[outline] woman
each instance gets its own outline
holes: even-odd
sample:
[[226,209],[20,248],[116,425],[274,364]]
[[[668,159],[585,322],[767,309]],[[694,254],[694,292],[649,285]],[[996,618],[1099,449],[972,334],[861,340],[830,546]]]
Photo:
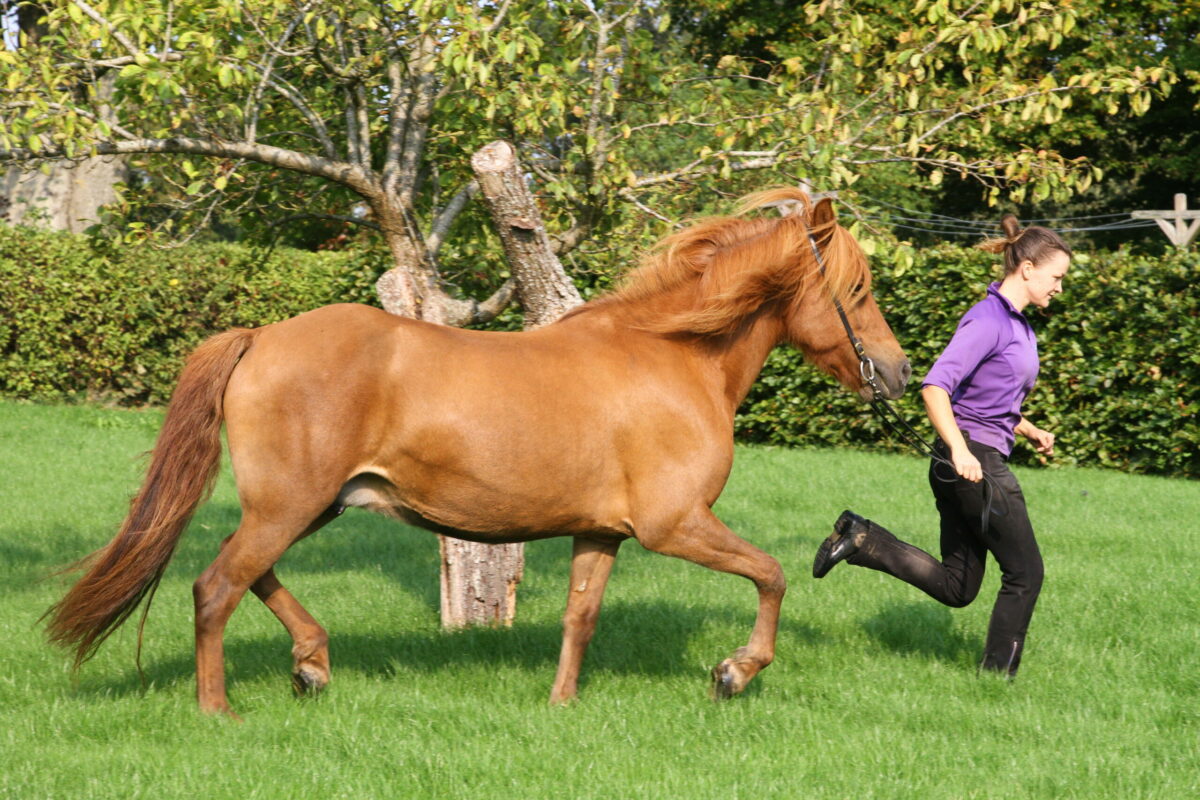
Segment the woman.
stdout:
[[1004,255],[1004,278],[961,318],[955,334],[922,383],[922,398],[938,439],[928,475],[941,519],[941,560],[898,539],[877,524],[846,510],[836,522],[833,534],[820,545],[813,566],[814,577],[820,578],[841,561],[886,572],[919,588],[946,605],[959,608],[972,602],[980,589],[987,553],[992,552],[1002,571],[1002,583],[991,617],[981,668],[1013,677],[1018,669],[1027,629],[1043,580],[1043,564],[1019,485],[1006,465],[1017,433],[1029,439],[1039,453],[1051,454],[1055,436],[1031,423],[1021,413],[1022,403],[1035,382],[1039,366],[1035,334],[1022,312],[1030,304],[1044,309],[1062,290],[1062,280],[1070,265],[1071,249],[1056,233],[1040,226],[1021,230],[1015,217],[1007,214],[1001,222],[1005,237],[982,243],[981,248]]

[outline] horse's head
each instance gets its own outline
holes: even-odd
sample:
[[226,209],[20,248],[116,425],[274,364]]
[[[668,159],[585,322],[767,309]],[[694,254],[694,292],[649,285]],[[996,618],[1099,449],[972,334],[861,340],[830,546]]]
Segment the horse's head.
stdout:
[[[788,309],[786,320],[786,336],[789,342],[800,350],[819,368],[831,374],[847,388],[857,391],[864,400],[872,399],[872,390],[864,379],[862,365],[835,305],[835,297],[841,303],[851,330],[863,343],[865,354],[873,363],[878,386],[886,398],[895,399],[903,393],[911,373],[909,362],[871,294],[871,277],[865,254],[850,233],[837,223],[831,200],[825,198],[808,210],[807,226],[816,240],[825,268],[820,280],[807,282],[807,290],[796,293]],[[807,257],[815,260],[806,237],[803,245]]]

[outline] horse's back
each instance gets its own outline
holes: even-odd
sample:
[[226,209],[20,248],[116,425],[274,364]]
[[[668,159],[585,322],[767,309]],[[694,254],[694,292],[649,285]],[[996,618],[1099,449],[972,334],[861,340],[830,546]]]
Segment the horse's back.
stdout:
[[[576,322],[525,333],[472,332],[397,317],[367,306],[327,306],[263,329],[231,380],[225,398],[230,447],[243,498],[254,490],[242,482],[302,481],[310,493],[331,499],[354,476],[375,475],[391,486],[390,494],[376,489],[371,501],[429,526],[499,538],[505,532],[531,538],[542,528],[553,531],[620,528],[636,503],[627,486],[676,484],[675,474],[695,482],[694,465],[712,447],[710,418],[699,409],[704,399],[689,393],[682,367],[666,352],[624,346],[609,334]],[[723,483],[723,467],[716,466],[716,482]],[[720,490],[690,487],[688,492]]]

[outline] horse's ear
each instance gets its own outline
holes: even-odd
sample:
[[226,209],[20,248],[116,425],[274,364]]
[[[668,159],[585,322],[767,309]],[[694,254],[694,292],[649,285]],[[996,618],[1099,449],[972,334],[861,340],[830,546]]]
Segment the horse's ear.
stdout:
[[812,211],[812,223],[814,227],[820,227],[835,222],[837,217],[833,207],[832,197],[825,197],[818,200],[815,204]]

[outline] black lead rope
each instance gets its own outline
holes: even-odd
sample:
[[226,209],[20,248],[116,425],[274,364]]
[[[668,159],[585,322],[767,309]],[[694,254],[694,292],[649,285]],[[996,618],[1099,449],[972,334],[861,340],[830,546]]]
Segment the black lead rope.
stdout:
[[[872,398],[869,402],[870,407],[891,434],[933,462],[932,473],[937,480],[946,483],[955,483],[958,478],[957,470],[951,460],[943,456],[918,433],[883,394],[879,386],[874,362],[866,354],[863,342],[856,336],[840,301],[836,296],[831,296],[835,309],[859,360],[860,375],[872,392]],[[987,535],[990,515],[1001,517],[1006,513],[993,508],[997,488],[992,478],[984,472],[983,479],[984,506],[981,515],[981,535]],[[826,272],[824,261],[812,232],[808,236],[817,264],[822,275]],[[949,477],[944,477],[938,472],[941,467],[949,467]]]

